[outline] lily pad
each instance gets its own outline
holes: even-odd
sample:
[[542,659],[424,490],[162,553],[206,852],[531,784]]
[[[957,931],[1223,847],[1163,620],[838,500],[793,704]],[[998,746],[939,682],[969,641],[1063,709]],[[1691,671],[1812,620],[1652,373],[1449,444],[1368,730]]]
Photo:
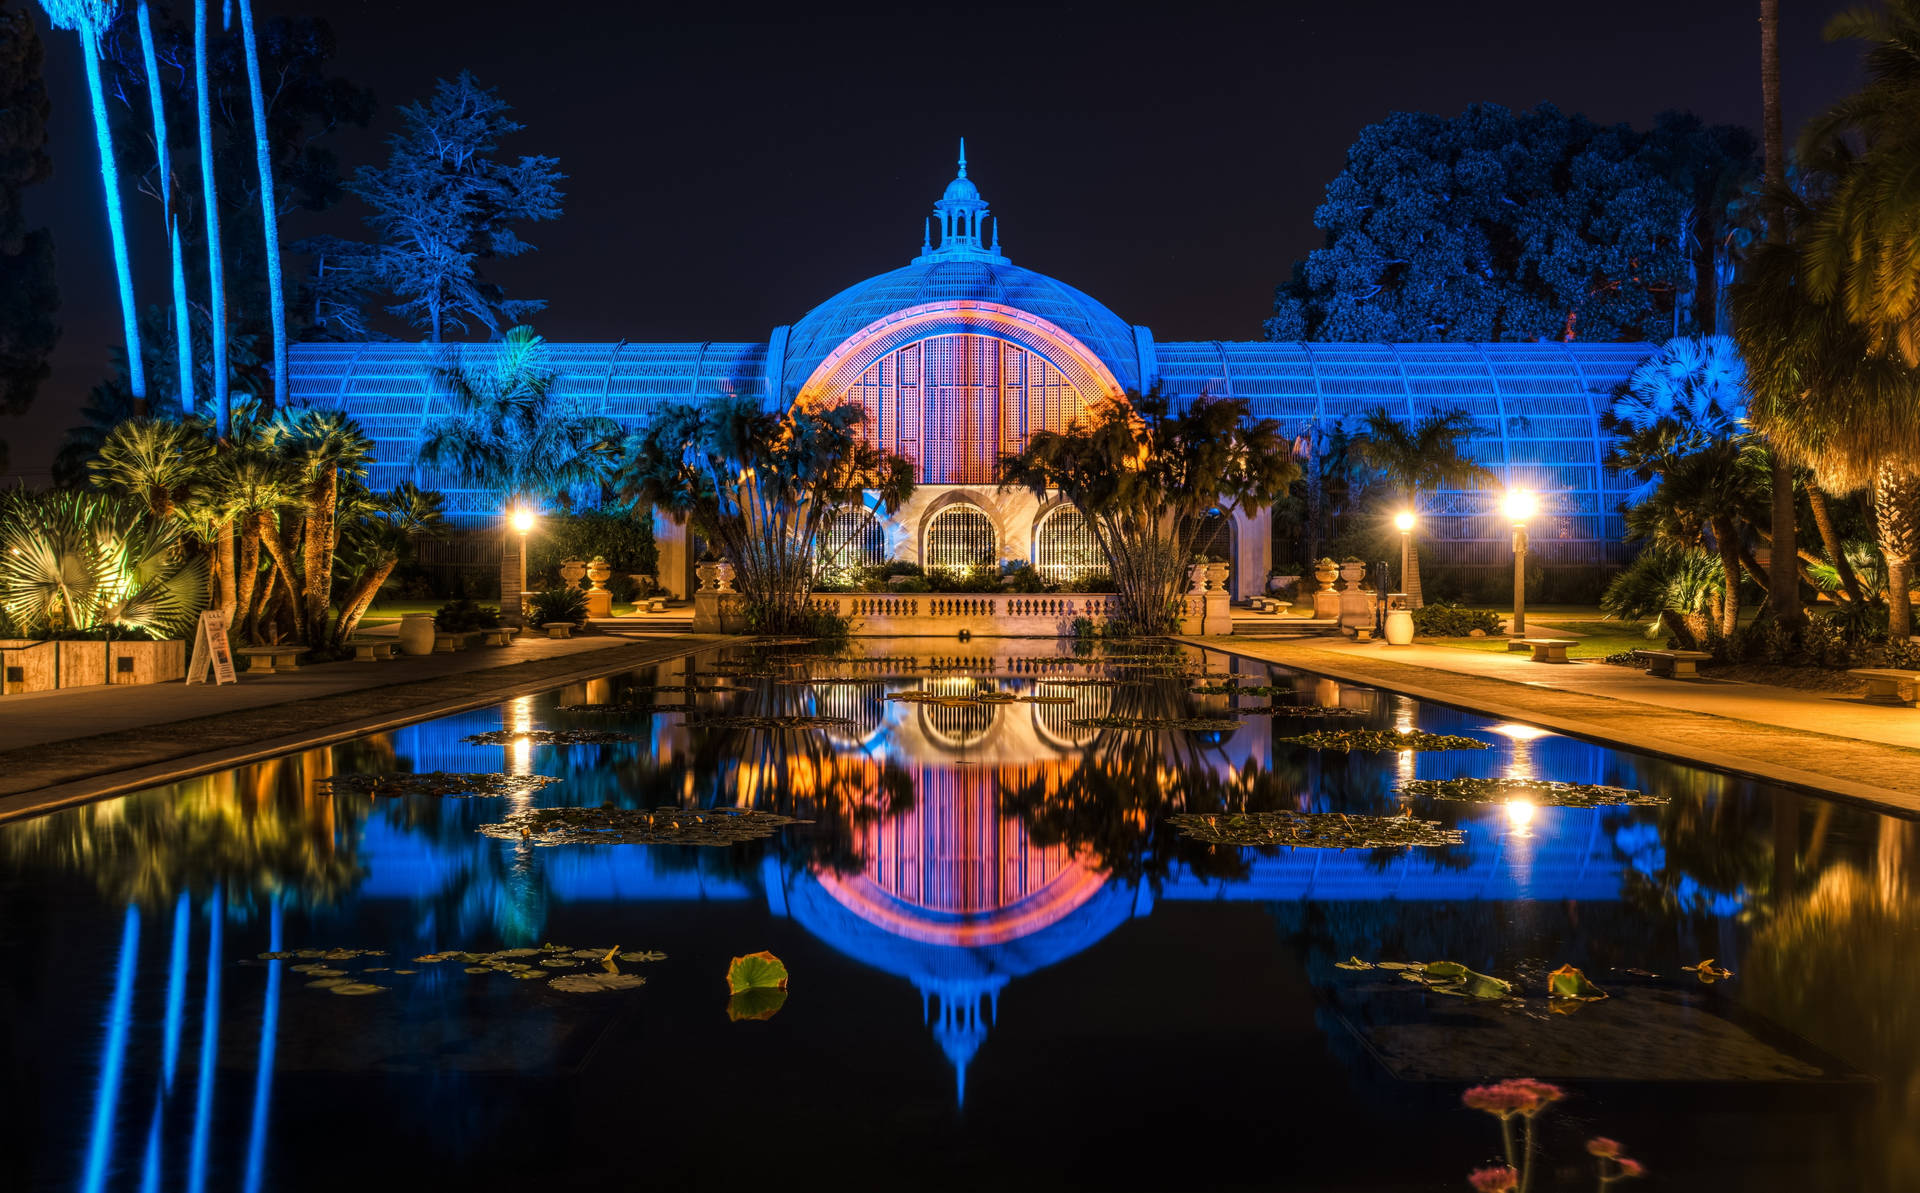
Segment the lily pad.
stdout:
[[1363,729],[1321,730],[1302,735],[1276,739],[1276,745],[1299,745],[1314,750],[1351,752],[1436,751],[1470,749],[1493,749],[1489,743],[1473,738],[1416,731],[1403,732],[1391,730]]
[[1549,998],[1554,999],[1567,999],[1585,1002],[1605,1000],[1608,995],[1588,980],[1581,970],[1569,964],[1564,964],[1548,974]]
[[1066,722],[1070,727],[1082,728],[1133,730],[1172,730],[1217,732],[1234,730],[1241,727],[1242,722],[1238,718],[1202,717],[1180,718],[1148,718],[1111,715],[1098,717],[1073,719]]
[[563,968],[576,967],[582,964],[580,960],[570,957],[554,957],[540,961],[541,965],[552,968]]
[[492,837],[549,846],[573,844],[657,844],[723,846],[767,838],[784,826],[808,822],[772,813],[740,809],[636,809],[568,807],[531,809],[513,814],[501,823],[481,825],[478,831]]
[[554,745],[594,745],[628,743],[644,740],[638,735],[628,732],[605,730],[500,730],[470,735],[461,739],[466,743],[480,745],[501,745],[519,743]]
[[349,982],[331,987],[331,993],[338,995],[353,996],[363,996],[379,993],[389,988],[377,984]]
[[1670,797],[1614,786],[1517,778],[1460,778],[1445,780],[1411,780],[1398,789],[1403,796],[1470,802],[1504,802],[1514,796],[1522,796],[1541,806],[1593,807],[1619,805],[1665,805]]
[[686,722],[690,728],[719,729],[742,729],[772,731],[783,731],[857,725],[856,720],[847,717],[819,715],[815,716],[791,715],[787,716],[709,716],[689,717]]
[[565,992],[577,992],[586,993],[635,988],[645,984],[646,978],[637,975],[601,973],[560,974],[549,981],[549,988]]
[[1186,837],[1209,844],[1239,847],[1282,846],[1301,848],[1369,848],[1434,847],[1464,844],[1464,832],[1414,818],[1285,811],[1250,813],[1194,813],[1174,815],[1167,819]]
[[1356,956],[1351,956],[1347,962],[1336,962],[1335,967],[1343,970],[1364,971],[1376,968],[1375,964],[1361,960]]
[[769,951],[762,951],[732,959],[726,977],[730,994],[736,995],[748,990],[767,988],[787,989],[789,977],[785,964]]
[[1711,984],[1716,981],[1731,979],[1734,975],[1732,970],[1714,967],[1714,958],[1707,958],[1696,965],[1679,967],[1684,971],[1694,973],[1703,984]]
[[352,983],[353,979],[349,977],[340,976],[322,978],[306,983],[308,989],[328,989]]
[[582,704],[559,706],[555,711],[574,714],[648,715],[659,713],[686,713],[694,710],[686,704],[634,703],[611,703],[607,704]]
[[666,960],[668,955],[663,952],[653,951],[642,951],[638,952],[627,952],[619,954],[619,961],[633,963],[656,962]]
[[342,774],[323,781],[334,794],[347,793],[391,797],[414,796],[459,797],[488,796],[524,796],[536,793],[545,786],[560,781],[557,777],[542,775],[517,775],[497,773],[436,772],[418,773],[403,772]]

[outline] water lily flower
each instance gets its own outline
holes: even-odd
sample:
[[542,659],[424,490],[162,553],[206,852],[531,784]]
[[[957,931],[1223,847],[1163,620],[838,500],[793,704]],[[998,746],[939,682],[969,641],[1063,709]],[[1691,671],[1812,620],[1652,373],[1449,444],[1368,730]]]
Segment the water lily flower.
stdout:
[[1519,1175],[1515,1169],[1504,1165],[1474,1171],[1469,1176],[1469,1182],[1475,1193],[1509,1193],[1517,1188]]
[[1621,1156],[1623,1148],[1617,1141],[1604,1137],[1596,1137],[1587,1141],[1586,1150],[1593,1156],[1605,1158],[1617,1158]]
[[1470,1108],[1481,1110],[1504,1120],[1516,1114],[1530,1118],[1566,1096],[1564,1091],[1556,1086],[1530,1078],[1521,1078],[1471,1088],[1462,1095],[1463,1104]]

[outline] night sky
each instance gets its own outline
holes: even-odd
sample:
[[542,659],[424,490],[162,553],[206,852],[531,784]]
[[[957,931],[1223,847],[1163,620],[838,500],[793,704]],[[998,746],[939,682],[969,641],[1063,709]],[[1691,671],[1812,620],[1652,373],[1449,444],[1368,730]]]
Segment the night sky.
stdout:
[[[1320,240],[1311,215],[1359,128],[1397,109],[1452,114],[1469,102],[1552,103],[1604,122],[1644,123],[1670,107],[1758,129],[1758,0],[1615,0],[1607,6],[1416,0],[1313,4],[1283,0],[1254,5],[786,5],[772,9],[717,3],[496,4],[475,0],[256,0],[256,13],[325,14],[338,36],[336,70],[374,89],[382,110],[373,127],[333,138],[346,169],[378,158],[394,109],[464,68],[501,91],[528,128],[503,149],[556,155],[568,176],[565,216],[524,232],[541,251],[493,270],[515,296],[549,300],[536,326],[552,340],[758,340],[848,284],[906,263],[919,247],[922,219],[952,173],[956,138],[967,136],[971,174],[1000,218],[1003,248],[1016,263],[1064,279],[1165,339],[1259,339],[1274,285]],[[65,330],[52,379],[25,418],[0,423],[17,473],[37,483],[88,387],[104,375],[119,324],[76,38],[45,29],[56,178],[28,193],[29,220],[55,229]],[[1819,28],[1842,3],[1783,0],[1783,90],[1788,133],[1856,82],[1856,50],[1822,43]],[[155,206],[129,197],[143,303],[162,301],[166,274]],[[296,218],[282,227],[288,241],[321,230],[360,235],[356,200],[319,220]]]

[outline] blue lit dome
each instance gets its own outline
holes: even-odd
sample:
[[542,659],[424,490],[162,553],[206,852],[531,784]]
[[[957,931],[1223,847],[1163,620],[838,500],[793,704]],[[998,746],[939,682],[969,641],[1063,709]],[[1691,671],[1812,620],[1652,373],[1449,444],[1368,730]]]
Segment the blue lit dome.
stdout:
[[949,201],[980,201],[980,193],[976,185],[969,179],[963,176],[956,178],[949,183],[943,195],[943,199]]
[[937,256],[859,282],[820,304],[792,326],[782,373],[785,393],[795,394],[825,357],[857,331],[894,312],[933,302],[966,299],[1004,304],[1049,321],[1079,340],[1110,369],[1123,388],[1139,389],[1137,360],[1131,327],[1105,305],[1073,287],[1045,275],[1013,265],[963,257],[941,259]]

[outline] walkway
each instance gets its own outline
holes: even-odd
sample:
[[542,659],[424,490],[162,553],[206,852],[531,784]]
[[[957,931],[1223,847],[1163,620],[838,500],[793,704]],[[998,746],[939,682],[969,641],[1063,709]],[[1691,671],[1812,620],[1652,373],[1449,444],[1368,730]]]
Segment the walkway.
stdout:
[[11,696],[0,702],[0,820],[225,767],[288,750],[321,745],[410,721],[492,703],[698,650],[718,639],[685,635],[644,638],[592,635],[563,640],[531,639],[507,646],[368,663],[349,661],[304,667],[296,672],[241,676],[238,684],[113,686]]
[[1326,638],[1286,641],[1209,638],[1188,641],[1237,654],[1566,732],[1627,748],[1833,794],[1904,814],[1920,815],[1920,709],[1867,704],[1859,698],[1708,678],[1693,680],[1656,679],[1632,669],[1590,661],[1562,665],[1534,664],[1528,655],[1418,645],[1399,647]]

